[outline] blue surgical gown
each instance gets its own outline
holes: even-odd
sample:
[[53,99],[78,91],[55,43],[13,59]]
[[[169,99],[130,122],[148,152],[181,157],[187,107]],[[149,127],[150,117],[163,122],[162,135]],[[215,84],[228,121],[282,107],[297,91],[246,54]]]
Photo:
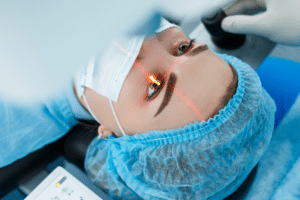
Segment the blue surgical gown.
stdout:
[[300,78],[300,64],[295,62],[283,59],[268,57],[257,70],[257,72],[260,77],[263,87],[265,88],[275,101],[277,108],[275,119],[275,130],[269,146],[259,163],[256,176],[251,188],[245,200],[270,200],[293,200],[300,199],[300,125]]
[[[1,153],[0,158],[0,168],[8,165],[45,146],[59,139],[69,132],[71,128],[78,123],[77,119],[90,119],[93,117],[87,113],[76,98],[74,91],[72,79],[63,85],[59,91],[49,98],[45,99],[40,99],[40,101],[25,105],[18,103],[18,100],[12,101],[0,94],[0,150]],[[78,113],[84,117],[82,118],[78,118]],[[76,113],[72,111],[76,109]]]

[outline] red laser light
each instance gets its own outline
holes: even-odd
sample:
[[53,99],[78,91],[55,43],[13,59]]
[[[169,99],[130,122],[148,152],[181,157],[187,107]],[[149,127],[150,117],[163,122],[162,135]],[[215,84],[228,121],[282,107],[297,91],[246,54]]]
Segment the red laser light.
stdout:
[[[176,93],[177,94],[193,109],[202,120],[204,120],[204,119],[200,112],[190,101],[175,88],[173,86],[173,89]],[[149,75],[145,70],[139,63],[135,61],[134,64],[136,66],[140,68],[145,75],[147,77],[148,81],[156,83],[156,82],[160,84],[160,83],[156,81],[155,77]],[[185,59],[185,57],[181,57],[179,60],[175,61],[171,67],[169,69],[164,76],[165,78],[169,72],[183,59]],[[116,43],[115,43],[120,49],[122,51],[126,53],[130,56],[134,58],[134,56],[128,52],[124,50],[121,46]],[[151,77],[153,78],[150,78]]]

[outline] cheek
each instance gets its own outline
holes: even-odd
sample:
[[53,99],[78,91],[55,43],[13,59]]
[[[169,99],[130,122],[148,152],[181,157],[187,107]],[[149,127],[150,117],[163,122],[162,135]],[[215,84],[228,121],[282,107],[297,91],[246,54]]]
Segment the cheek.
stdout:
[[126,121],[130,121],[134,120],[134,116],[135,116],[137,111],[141,104],[143,104],[144,96],[146,90],[144,89],[146,88],[145,84],[142,84],[142,75],[138,76],[135,76],[131,74],[129,74],[125,81],[123,85],[119,96],[118,101],[116,104],[116,111],[120,121],[122,121],[121,120],[127,124],[129,123]]
[[[85,91],[85,96],[87,100],[88,104],[91,109],[91,110],[96,117],[100,122],[102,124],[108,127],[112,130],[115,130],[116,126],[114,118],[110,105],[109,100],[105,97],[92,90],[88,88],[86,88]],[[80,100],[80,102],[84,102],[82,96]],[[84,107],[88,110],[86,106]]]

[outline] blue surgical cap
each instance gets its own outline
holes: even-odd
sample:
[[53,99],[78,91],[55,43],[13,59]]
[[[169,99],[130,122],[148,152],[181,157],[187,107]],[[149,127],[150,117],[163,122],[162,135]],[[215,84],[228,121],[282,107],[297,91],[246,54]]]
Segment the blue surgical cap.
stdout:
[[144,133],[116,138],[93,140],[88,148],[85,161],[85,169],[92,180],[97,185],[113,199],[223,199],[235,191],[243,182],[261,158],[269,144],[273,133],[276,107],[274,101],[262,87],[260,80],[256,72],[247,64],[232,56],[221,54],[216,54],[233,66],[238,76],[238,86],[235,94],[229,102],[218,114],[206,121],[190,123],[182,128],[165,130],[154,130]]

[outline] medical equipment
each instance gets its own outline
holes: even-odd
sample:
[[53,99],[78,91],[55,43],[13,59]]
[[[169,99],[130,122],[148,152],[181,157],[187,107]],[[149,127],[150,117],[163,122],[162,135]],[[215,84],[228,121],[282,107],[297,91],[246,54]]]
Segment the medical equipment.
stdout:
[[83,184],[67,171],[63,168],[59,166],[53,171],[24,199],[27,200],[47,200],[45,199],[54,200],[104,200],[108,197],[101,198]]
[[[222,1],[224,0],[206,1],[189,0],[183,2],[179,0],[153,1],[134,1],[126,2],[114,1],[86,3],[79,1],[57,1],[45,2],[13,1],[5,0],[0,3],[1,11],[0,40],[0,60],[1,66],[0,91],[10,97],[24,102],[52,95],[64,81],[74,75],[75,70],[80,66],[84,65],[91,56],[97,52],[101,54],[112,38],[125,31],[137,34],[148,34],[157,28],[161,13],[184,22],[191,21],[197,17],[196,21],[200,21],[200,16],[207,7],[212,4],[223,6],[234,0]],[[283,4],[273,1],[267,1],[268,10],[264,14],[252,17],[244,16],[227,17],[222,25],[225,30],[238,33],[252,33],[266,36],[277,42],[294,45],[299,44],[299,33],[297,29],[299,5],[297,0],[290,0]],[[263,42],[252,36],[255,44]],[[256,54],[262,53],[270,49],[263,49]],[[283,16],[291,16],[290,19]],[[261,56],[265,57],[268,53]]]
[[226,16],[225,12],[220,8],[218,7],[214,7],[206,13],[204,14],[203,15],[201,20],[208,32],[210,33],[212,41],[214,42],[214,44],[220,48],[225,49],[232,50],[240,48],[245,42],[245,35],[243,34],[234,34],[226,32],[221,28],[221,23],[222,21]]
[[[195,38],[196,42],[200,42],[208,45],[209,48],[214,51],[220,53],[225,53],[229,55],[232,55],[236,57],[249,64],[253,69],[257,69],[258,67],[271,52],[277,44],[264,37],[255,35],[247,34],[244,42],[241,35],[238,39],[241,40],[238,44],[243,43],[243,45],[237,49],[230,50],[218,47],[213,40],[210,33],[208,32],[203,23],[200,23],[189,35],[190,38]],[[211,11],[211,13],[216,13],[215,6],[210,7],[205,13],[205,15],[209,15]],[[212,29],[209,31],[216,31],[219,29],[213,30]],[[219,33],[215,33],[216,36]]]
[[276,107],[274,101],[262,87],[258,76],[249,65],[234,57],[223,54],[216,54],[234,67],[238,76],[238,85],[236,93],[226,106],[215,116],[207,121],[195,122],[178,129],[158,130],[153,130],[146,133],[139,133],[132,136],[127,136],[116,138],[112,137],[108,139],[93,140],[88,148],[85,163],[85,168],[88,174],[96,185],[113,198],[152,199],[184,199],[188,197],[192,199],[222,199],[230,195],[240,186],[259,160],[268,146],[274,129],[274,119]]
[[[235,2],[228,10],[230,15],[237,15],[225,18],[222,24],[223,29],[227,31],[232,33],[247,34],[253,34],[262,36],[266,37],[275,42],[281,44],[294,46],[295,45],[300,45],[300,16],[299,14],[300,4],[298,0],[288,0],[283,2],[275,0],[240,0]],[[242,10],[250,8],[258,8],[262,7],[265,11],[261,13],[251,16],[243,15],[238,15]]]
[[122,33],[133,34],[146,34],[153,33],[158,27],[160,20],[159,10],[153,7],[157,1],[146,0],[142,2],[138,0],[128,2],[115,0],[103,2],[85,2],[76,0],[71,2],[66,0],[60,1],[55,0],[50,2],[38,1],[18,1],[2,0],[0,3],[0,39],[0,71],[0,92],[18,103],[36,101],[41,98],[53,95],[66,81],[71,79],[77,69],[88,62],[92,55],[103,53],[111,40]]

